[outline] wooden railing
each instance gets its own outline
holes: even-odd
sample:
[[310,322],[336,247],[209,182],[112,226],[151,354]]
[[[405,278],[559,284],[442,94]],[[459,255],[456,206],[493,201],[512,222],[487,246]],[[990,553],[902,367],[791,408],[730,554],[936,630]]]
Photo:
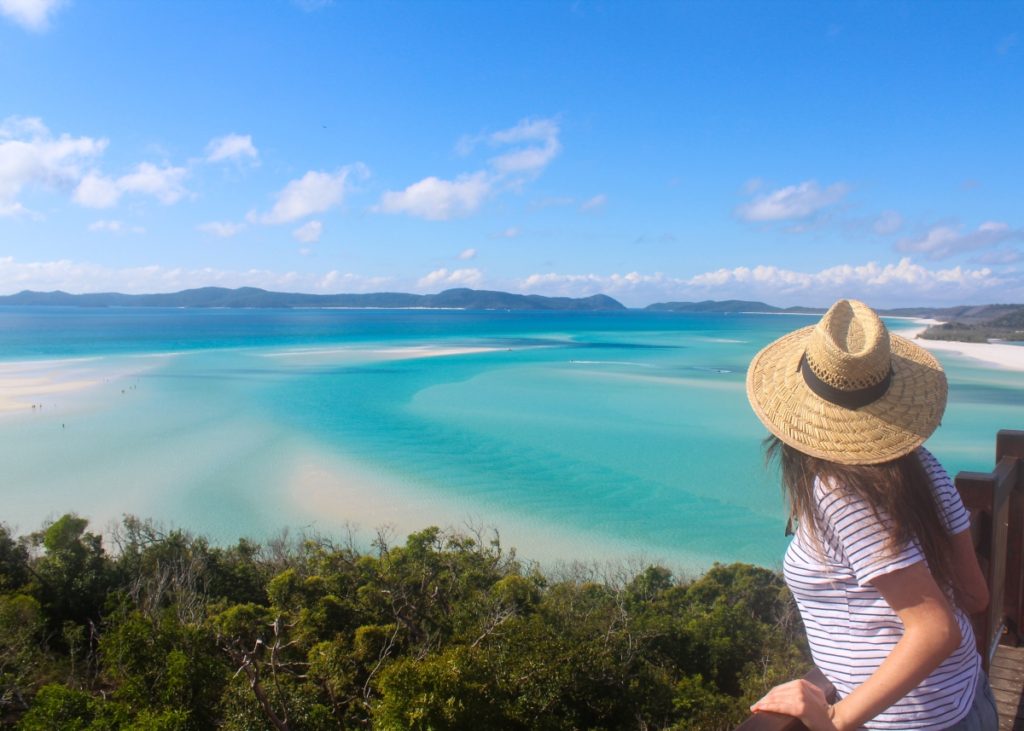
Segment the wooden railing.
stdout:
[[[986,672],[999,643],[1018,645],[1024,636],[1024,431],[1000,430],[996,440],[996,467],[991,473],[961,471],[954,480],[966,508],[971,512],[972,534],[976,551],[990,590],[990,606],[982,613],[972,618],[979,650]],[[797,718],[774,713],[761,713],[750,716],[735,731],[808,731]],[[822,688],[829,695],[834,692],[828,680],[815,668],[804,678]]]
[[995,469],[991,473],[962,472],[957,475],[956,484],[965,505],[972,515],[972,532],[977,553],[989,587],[991,603],[985,612],[972,618],[979,649],[986,671],[1000,642],[1019,644],[1024,623],[1024,563],[1021,556],[1024,551],[1024,431],[1001,430],[997,436]]

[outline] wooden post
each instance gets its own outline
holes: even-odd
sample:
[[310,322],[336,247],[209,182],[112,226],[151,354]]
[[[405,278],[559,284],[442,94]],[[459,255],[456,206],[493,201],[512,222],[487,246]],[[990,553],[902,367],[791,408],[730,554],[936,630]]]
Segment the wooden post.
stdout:
[[972,526],[980,563],[985,574],[990,594],[990,605],[983,614],[973,618],[979,650],[986,672],[1004,632],[1009,626],[1008,619],[1012,619],[1015,626],[1019,627],[1020,607],[1020,549],[1012,554],[1009,549],[1012,522],[1013,539],[1019,543],[1022,527],[1018,515],[1011,521],[1011,499],[1016,496],[1019,510],[1020,496],[1021,460],[1013,451],[1019,449],[1024,453],[1024,432],[1001,432],[997,438],[997,466],[991,473],[962,472],[957,475],[955,482],[965,506],[972,514]]
[[[997,530],[1002,521],[998,519],[995,507],[996,481],[994,473],[986,473],[962,471],[956,476],[955,483],[965,507],[970,511],[976,551],[989,589],[990,599],[988,608],[981,613],[972,617],[978,650],[981,656],[984,669],[988,671],[990,656],[989,651],[993,638],[1002,635],[1003,576],[1005,572],[1005,550],[1001,550]],[[1002,535],[1005,547],[1005,529]]]
[[[1016,483],[1012,488],[1009,502],[1007,544],[1007,557],[1004,599],[1004,610],[1007,622],[1007,633],[1003,641],[1019,646],[1024,634],[1024,467],[1018,467]],[[1006,458],[1015,458],[1019,464],[1024,463],[1024,431],[1016,430],[1000,430],[997,435],[996,457],[997,463]]]

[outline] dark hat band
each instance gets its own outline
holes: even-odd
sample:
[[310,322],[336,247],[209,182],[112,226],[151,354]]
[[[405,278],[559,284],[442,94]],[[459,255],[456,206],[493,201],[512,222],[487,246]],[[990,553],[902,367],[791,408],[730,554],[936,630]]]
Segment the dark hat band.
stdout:
[[822,380],[814,373],[805,355],[800,360],[800,370],[805,383],[811,391],[823,399],[835,405],[850,409],[856,409],[870,404],[878,400],[887,392],[892,380],[892,367],[879,383],[861,389],[849,390],[838,389]]

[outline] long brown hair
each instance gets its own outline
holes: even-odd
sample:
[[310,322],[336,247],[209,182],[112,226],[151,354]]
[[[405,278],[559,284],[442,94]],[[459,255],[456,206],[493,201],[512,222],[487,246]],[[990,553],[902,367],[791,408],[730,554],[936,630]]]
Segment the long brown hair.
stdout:
[[835,487],[851,498],[862,500],[879,516],[886,516],[891,529],[886,549],[893,553],[915,541],[921,548],[933,576],[940,587],[955,591],[950,538],[944,523],[926,471],[916,451],[891,461],[872,465],[845,465],[809,456],[772,435],[764,440],[766,462],[778,461],[791,515],[819,541],[822,533],[815,518],[814,484],[816,478]]

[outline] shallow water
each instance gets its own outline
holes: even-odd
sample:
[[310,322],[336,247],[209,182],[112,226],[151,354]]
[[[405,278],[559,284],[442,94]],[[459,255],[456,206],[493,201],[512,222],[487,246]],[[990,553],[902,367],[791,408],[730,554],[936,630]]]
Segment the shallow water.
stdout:
[[[0,360],[15,361],[93,357],[89,364],[99,383],[76,393],[46,396],[41,409],[0,416],[3,518],[25,532],[63,511],[75,510],[102,526],[128,512],[230,541],[242,535],[264,538],[286,527],[336,533],[349,521],[365,535],[388,523],[400,534],[431,524],[493,526],[522,556],[544,560],[647,558],[689,570],[733,559],[777,566],[784,549],[784,511],[775,478],[763,469],[758,442],[765,432],[747,406],[743,387],[745,367],[755,352],[780,334],[809,323],[803,316],[683,315],[660,313],[544,313],[312,310],[103,310],[0,308]],[[943,426],[928,444],[951,470],[990,470],[996,429],[1018,426],[1024,376],[940,353],[951,380],[951,398]]]

